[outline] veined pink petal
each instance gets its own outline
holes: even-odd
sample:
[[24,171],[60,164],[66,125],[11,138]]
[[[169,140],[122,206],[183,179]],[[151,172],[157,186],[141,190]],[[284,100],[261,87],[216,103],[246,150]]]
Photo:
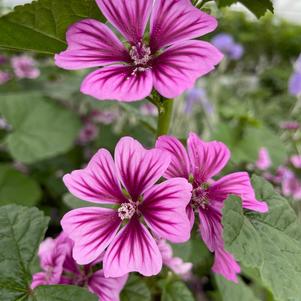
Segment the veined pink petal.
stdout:
[[195,215],[194,211],[189,203],[188,206],[186,208],[186,213],[190,222],[190,224],[191,230],[193,228],[195,220]]
[[74,242],[73,256],[77,263],[82,265],[91,263],[99,257],[105,249],[115,237],[120,226],[121,221],[117,214],[117,212],[111,209],[96,207],[90,207],[88,208],[83,208],[72,210],[65,215],[61,221],[62,226],[64,231]]
[[145,276],[150,276],[158,274],[162,267],[162,258],[156,242],[147,229],[141,224],[137,218],[132,218],[128,224],[122,229],[110,245],[105,254],[103,264],[105,277],[119,277],[134,271],[138,272]]
[[70,192],[75,196],[83,200],[99,203],[122,203],[126,200],[121,191],[120,185],[117,178],[117,173],[115,165],[111,155],[106,149],[100,149],[93,157],[88,165],[85,169],[73,171],[71,174],[68,174],[63,177],[63,181]]
[[201,41],[183,41],[185,42],[178,43],[171,46],[152,61],[152,70],[155,89],[163,96],[167,98],[173,98],[179,95],[187,89],[192,88],[199,77],[206,74],[214,69],[214,66],[222,60],[223,56],[219,51],[219,50],[209,43]]
[[222,247],[222,248],[217,249],[215,252],[215,257],[214,264],[212,268],[212,271],[223,276],[230,281],[237,283],[238,283],[238,280],[237,275],[241,270],[239,265],[235,260],[233,256]]
[[113,24],[126,39],[133,44],[134,44],[142,40],[144,32],[151,11],[153,0],[97,0],[96,1],[105,17],[107,18],[109,22]]
[[222,233],[223,230],[221,221],[222,217],[221,208],[220,208],[214,204],[210,204],[206,209],[199,209],[199,218],[200,222],[199,229],[203,240],[207,246],[210,251],[215,251],[219,246],[223,246],[223,242]]
[[86,19],[76,23],[69,28],[66,35],[68,47],[67,50],[55,55],[55,61],[56,65],[64,69],[73,70],[106,65],[111,63],[122,62],[129,62],[130,60],[129,53],[113,32],[105,25],[93,19]]
[[[47,273],[45,272],[39,272],[34,274],[33,273],[32,278],[31,289],[34,289],[39,286],[44,285],[48,285],[50,284],[48,280],[47,279]],[[54,284],[56,283],[51,283]]]
[[170,156],[167,152],[157,149],[147,150],[136,140],[130,137],[123,137],[118,143],[115,150],[115,162],[121,181],[135,202],[139,196],[156,182],[157,182],[164,173],[170,162]]
[[247,209],[255,211],[264,213],[268,211],[268,205],[264,202],[256,200],[256,196],[251,184],[249,176],[247,172],[236,172],[223,177],[214,183],[212,185],[209,189],[209,198],[216,201],[222,202],[227,199],[230,194],[238,195],[242,200],[242,206]]
[[190,133],[187,143],[188,145],[188,152],[192,167],[192,172],[196,183],[200,184],[207,181],[212,177],[218,174],[226,165],[230,158],[230,152],[227,146],[221,142],[216,141],[208,142],[202,141],[195,133]]
[[99,270],[93,274],[89,279],[88,283],[88,287],[91,292],[96,294],[99,298],[99,301],[119,301],[120,299],[120,293],[126,282],[128,278],[128,275],[116,278],[105,278],[103,271],[104,270]]
[[199,10],[186,0],[156,0],[154,6],[150,23],[151,30],[150,45],[153,51],[154,52],[161,48],[172,44],[176,42],[192,39],[201,36],[214,30],[217,26],[217,22],[215,18]]
[[190,165],[188,156],[186,151],[182,143],[176,138],[172,136],[162,136],[157,139],[156,144],[156,148],[158,148],[167,151],[171,154],[171,162],[167,170],[164,175],[165,178],[181,177],[189,179]]
[[179,243],[187,241],[190,237],[190,231],[191,229],[189,220],[186,213],[186,208],[190,201],[191,197],[192,186],[185,178],[173,178],[152,187],[144,193],[144,200],[139,208],[148,226],[159,236],[175,243]]
[[141,100],[150,95],[153,85],[152,74],[150,70],[141,71],[135,71],[135,67],[120,65],[113,66],[109,66],[93,72],[85,78],[81,86],[81,92],[101,100],[115,100],[129,102]]

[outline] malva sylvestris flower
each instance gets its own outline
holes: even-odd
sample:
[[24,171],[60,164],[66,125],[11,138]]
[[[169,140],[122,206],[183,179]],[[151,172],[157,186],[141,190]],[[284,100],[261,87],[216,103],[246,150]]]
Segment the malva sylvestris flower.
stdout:
[[64,216],[61,222],[64,231],[74,242],[73,255],[75,260],[80,264],[90,264],[104,252],[103,266],[105,277],[119,277],[129,272],[136,271],[146,276],[158,274],[162,267],[162,257],[156,242],[155,238],[163,238],[175,243],[186,242],[190,237],[190,223],[185,211],[191,197],[192,187],[185,178],[176,178],[168,180],[159,184],[154,184],[165,174],[170,162],[170,156],[168,152],[157,149],[146,150],[139,142],[129,137],[124,137],[118,143],[115,150],[115,162],[107,150],[101,149],[95,154],[85,169],[75,171],[64,176],[63,180],[69,191],[75,196],[83,200],[100,204],[111,204],[114,208],[91,207],[76,209],[69,212]]
[[237,276],[236,274],[240,272],[240,268],[231,254],[224,249],[224,245],[222,233],[223,229],[221,221],[223,204],[230,194],[237,195],[242,199],[243,207],[247,209],[259,212],[268,212],[268,207],[266,203],[256,200],[255,194],[250,182],[248,173],[244,172],[236,172],[225,176],[216,181],[211,178],[215,176],[225,167],[230,158],[230,152],[226,145],[220,142],[215,141],[211,142],[204,142],[195,134],[191,132],[187,142],[188,154],[181,142],[172,136],[163,136],[159,137],[156,143],[156,148],[168,151],[172,157],[170,165],[164,175],[165,178],[170,179],[177,177],[182,177],[191,180],[193,187],[192,197],[187,209],[187,214],[191,222],[191,227],[193,226],[195,218],[194,213],[198,213],[199,219],[199,228],[202,238],[209,250],[215,253],[215,260],[212,270],[222,275],[229,280],[237,282]]
[[270,156],[268,151],[267,148],[263,147],[262,146],[259,150],[258,154],[258,158],[255,165],[258,169],[263,171],[268,169],[272,164]]
[[73,242],[62,232],[56,239],[48,238],[42,242],[39,248],[39,254],[40,264],[43,271],[35,274],[33,276],[31,287],[33,289],[38,286],[45,285],[53,285],[57,284],[72,285],[83,287],[87,287],[90,291],[98,296],[100,301],[120,301],[119,295],[127,280],[128,275],[116,278],[105,278],[102,269],[93,272],[93,266],[101,263],[101,259],[97,260],[90,265],[82,266],[77,265],[72,256]]
[[[194,7],[189,0],[96,0],[101,12],[126,41],[122,43],[118,37],[109,27],[94,19],[85,19],[71,26],[66,34],[68,49],[55,56],[55,64],[63,69],[73,70],[94,67],[101,67],[87,76],[81,86],[81,92],[94,97],[100,100],[113,99],[120,101],[135,101],[143,99],[151,94],[153,88],[166,98],[173,98],[179,95],[185,90],[193,87],[197,78],[208,73],[222,60],[223,56],[219,50],[209,43],[193,39],[213,31],[217,26],[216,19]],[[149,33],[146,31],[149,18]]]
[[37,67],[37,64],[35,60],[31,57],[27,55],[22,55],[20,56],[16,56],[11,59],[11,63],[14,70],[15,75],[19,78],[22,79],[22,78],[35,79],[40,76],[40,71]]

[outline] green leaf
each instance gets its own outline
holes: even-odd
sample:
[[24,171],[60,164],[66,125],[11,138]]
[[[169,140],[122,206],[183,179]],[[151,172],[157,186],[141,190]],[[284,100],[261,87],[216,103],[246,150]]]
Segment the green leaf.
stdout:
[[195,300],[191,292],[183,282],[179,281],[175,281],[171,282],[166,282],[164,286],[163,285],[163,290],[161,298],[161,301],[195,301]]
[[39,186],[36,181],[14,169],[10,166],[6,164],[0,164],[0,205],[2,206],[8,204],[14,203],[19,205],[32,206],[37,203],[41,196],[41,191]]
[[74,286],[55,285],[53,286],[42,286],[38,287],[34,290],[33,295],[29,300],[36,301],[72,301],[70,300],[79,301],[97,301],[98,299],[96,296],[91,293],[86,289]]
[[239,283],[237,284],[227,280],[223,277],[218,275],[215,275],[215,279],[221,296],[222,301],[259,301],[259,299],[255,297],[254,293],[253,292],[250,287],[248,287],[239,277]]
[[261,278],[263,285],[270,289],[274,295],[276,300],[286,301],[297,300],[301,294],[301,287],[299,284],[301,281],[301,225],[294,211],[290,206],[288,201],[275,192],[271,184],[259,177],[253,177],[253,185],[255,189],[257,198],[266,201],[269,205],[269,214],[259,214],[252,212],[243,213],[241,206],[241,201],[236,197],[231,196],[225,203],[223,213],[224,239],[226,248],[245,266],[257,269]]
[[5,206],[0,208],[0,300],[5,301],[26,300],[30,291],[29,289],[31,281],[30,266],[36,256],[37,250],[46,230],[48,222],[48,218],[44,216],[42,212],[35,208],[29,208],[13,205]]
[[140,300],[146,301],[150,301],[151,299],[151,294],[149,289],[147,285],[142,280],[142,279],[137,276],[133,275],[131,275],[131,276],[123,290],[121,294],[121,300],[124,301],[142,301]]
[[6,142],[11,155],[18,161],[26,163],[33,163],[40,160],[50,158],[68,151],[72,146],[80,128],[80,123],[78,118],[73,113],[54,103],[43,99],[41,95],[32,93],[12,94],[2,95],[0,101],[0,112],[12,127],[12,131],[7,137]]
[[268,10],[272,12],[273,13],[274,11],[273,4],[272,0],[216,0],[218,4],[220,7],[229,6],[235,3],[239,2],[245,6],[258,18],[262,17]]
[[23,6],[17,6],[14,11],[0,18],[0,47],[5,48],[21,50],[26,50],[52,54],[59,52],[66,48],[65,35],[67,28],[72,24],[82,19],[91,18],[103,20],[101,13],[96,4],[95,0],[39,0]]

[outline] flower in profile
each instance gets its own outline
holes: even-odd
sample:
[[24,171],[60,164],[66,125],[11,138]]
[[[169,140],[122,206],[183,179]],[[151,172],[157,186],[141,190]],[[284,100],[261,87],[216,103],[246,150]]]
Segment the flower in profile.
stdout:
[[172,248],[164,239],[160,239],[157,243],[162,256],[163,262],[163,264],[170,268],[173,272],[179,276],[184,280],[188,280],[191,275],[191,271],[193,266],[192,263],[188,262],[184,262],[181,258],[177,257],[174,257]]
[[291,156],[290,160],[294,167],[297,168],[301,168],[301,155],[294,155],[292,156]]
[[297,96],[301,94],[301,55],[300,55],[294,65],[294,72],[291,76],[289,80],[289,93],[294,96]]
[[234,60],[238,60],[242,57],[244,53],[244,49],[242,45],[238,43],[235,42],[232,36],[226,33],[220,33],[213,38],[211,42],[215,46],[221,51],[230,59]]
[[62,232],[56,239],[48,238],[40,244],[39,253],[38,252],[41,267],[44,271],[34,274],[31,286],[33,290],[36,286],[47,285],[61,284],[70,285],[74,285],[82,287],[87,287],[90,291],[98,296],[100,301],[120,301],[119,295],[127,280],[128,275],[117,278],[105,278],[102,270],[100,269],[93,273],[93,267],[101,263],[101,258],[89,265],[83,266],[79,266],[73,259],[72,254],[73,242]]
[[[81,91],[100,100],[113,99],[120,101],[135,101],[143,99],[151,94],[153,88],[166,98],[173,98],[179,95],[185,90],[192,87],[197,78],[213,70],[215,65],[221,61],[223,56],[214,46],[209,43],[193,39],[213,31],[217,25],[216,19],[197,9],[187,0],[99,0],[95,0],[106,18],[125,39],[127,43],[123,44],[110,28],[96,20],[90,19],[83,20],[71,26],[67,32],[67,40],[68,46],[67,50],[55,56],[55,62],[59,67],[71,70],[95,67],[103,67],[88,75],[82,83]],[[149,22],[149,33],[145,31]]]
[[7,72],[3,71],[0,71],[0,85],[2,85],[9,81],[11,79],[11,75]]
[[190,202],[186,209],[191,222],[191,227],[193,226],[195,218],[194,213],[198,213],[199,219],[199,229],[202,237],[209,250],[215,253],[215,259],[213,267],[213,271],[222,275],[229,280],[237,282],[237,276],[236,274],[240,272],[240,268],[231,254],[224,249],[222,219],[222,210],[224,202],[230,194],[238,195],[242,200],[243,207],[247,209],[262,212],[268,212],[268,207],[266,203],[256,200],[255,194],[250,182],[249,176],[247,172],[236,172],[225,176],[215,181],[211,178],[218,174],[225,166],[230,158],[230,151],[223,143],[215,141],[211,142],[203,142],[196,134],[190,133],[188,140],[188,154],[180,141],[171,136],[162,136],[157,140],[156,147],[160,149],[168,151],[172,157],[171,162],[164,176],[168,179],[179,177],[190,179],[193,185],[192,197]]
[[265,147],[261,147],[259,150],[258,154],[258,158],[255,165],[258,169],[263,171],[266,170],[272,165],[270,156],[268,151]]
[[15,74],[18,78],[23,78],[34,79],[40,76],[40,71],[37,67],[37,64],[35,60],[31,57],[27,55],[22,55],[20,56],[16,56],[11,59],[11,63],[14,70]]
[[114,208],[91,207],[76,209],[69,212],[64,216],[61,222],[64,231],[74,242],[73,255],[75,260],[80,264],[88,264],[94,261],[104,252],[103,266],[105,277],[118,277],[132,271],[136,271],[146,276],[158,274],[162,267],[162,258],[154,237],[161,237],[175,243],[187,241],[190,236],[190,224],[185,210],[190,200],[192,187],[186,179],[180,178],[171,179],[159,184],[155,184],[162,176],[168,168],[170,161],[170,153],[157,149],[147,150],[137,141],[129,137],[124,137],[118,143],[115,150],[115,162],[107,150],[101,149],[95,154],[85,169],[75,171],[64,176],[63,180],[68,189],[72,194],[80,199],[98,204],[109,204]]

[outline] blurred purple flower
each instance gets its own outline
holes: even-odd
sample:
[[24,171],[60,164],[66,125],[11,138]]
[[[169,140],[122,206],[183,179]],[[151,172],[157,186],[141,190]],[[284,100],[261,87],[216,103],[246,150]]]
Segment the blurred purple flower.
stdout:
[[6,63],[7,60],[5,56],[4,55],[0,55],[0,65]]
[[97,136],[99,132],[99,130],[97,126],[94,123],[90,122],[86,122],[80,131],[78,138],[78,143],[83,145],[88,143],[94,140]]
[[238,43],[235,42],[232,36],[226,33],[220,33],[213,38],[211,42],[215,46],[221,51],[229,58],[233,60],[238,60],[242,57],[244,53],[244,49],[242,45]]
[[301,94],[301,54],[296,61],[294,65],[294,72],[291,76],[289,80],[289,93],[294,96],[299,96],[297,95]]
[[283,129],[291,130],[295,130],[299,129],[300,126],[298,122],[296,121],[285,121],[281,123],[280,126]]
[[293,155],[290,159],[291,162],[295,168],[301,168],[301,156],[299,155]]
[[3,85],[4,84],[11,79],[11,77],[9,73],[4,71],[0,71],[0,85]]
[[106,109],[108,110],[94,110],[91,112],[91,116],[90,116],[93,122],[107,125],[111,124],[115,121],[117,120],[120,115],[120,114],[119,110],[115,109],[110,109],[112,110]]
[[11,63],[15,73],[18,78],[26,78],[33,79],[37,78],[40,74],[40,70],[36,67],[36,61],[31,57],[26,55],[22,55],[20,56],[16,56],[11,59]]
[[264,147],[261,147],[258,154],[258,158],[256,162],[256,167],[259,169],[264,171],[264,170],[268,169],[271,165],[271,161],[268,150]]
[[188,89],[186,96],[185,108],[184,109],[185,113],[190,114],[192,113],[193,107],[197,103],[202,105],[202,107],[206,114],[211,115],[214,113],[214,108],[207,96],[206,90],[202,88],[193,88],[189,90]]
[[156,116],[157,112],[156,106],[151,103],[145,103],[140,106],[140,111],[142,115],[149,116]]

